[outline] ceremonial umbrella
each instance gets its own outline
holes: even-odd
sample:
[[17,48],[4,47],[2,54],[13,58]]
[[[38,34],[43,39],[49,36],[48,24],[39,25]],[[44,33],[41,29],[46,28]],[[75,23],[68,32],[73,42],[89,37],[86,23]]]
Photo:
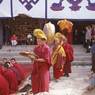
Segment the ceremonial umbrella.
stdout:
[[71,21],[65,19],[63,20],[59,20],[57,24],[62,32],[65,28],[66,29],[69,30],[66,32],[72,32],[72,28],[73,24]]

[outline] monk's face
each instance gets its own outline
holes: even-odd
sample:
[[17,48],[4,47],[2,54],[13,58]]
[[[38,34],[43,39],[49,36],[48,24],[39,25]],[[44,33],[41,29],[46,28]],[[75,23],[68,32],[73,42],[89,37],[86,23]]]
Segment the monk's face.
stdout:
[[10,60],[11,65],[12,64],[15,64],[17,62],[14,60]]
[[55,45],[59,45],[60,44],[60,40],[59,39],[55,39],[54,41]]
[[3,63],[4,63],[8,61],[7,58],[4,58],[2,59]]
[[43,43],[42,39],[38,38],[37,39],[37,43],[38,45],[42,45]]

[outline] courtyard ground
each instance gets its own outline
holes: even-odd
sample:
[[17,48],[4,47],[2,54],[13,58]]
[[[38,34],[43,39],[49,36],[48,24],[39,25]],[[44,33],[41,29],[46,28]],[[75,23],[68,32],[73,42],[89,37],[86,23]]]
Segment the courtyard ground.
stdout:
[[[59,82],[55,82],[53,78],[52,72],[52,68],[51,71],[51,80],[49,86],[50,86],[49,89],[49,93],[45,93],[44,95],[90,95],[95,95],[95,89],[91,91],[86,91],[87,86],[88,88],[89,82],[89,78],[90,68],[92,67],[88,66],[72,66],[72,74],[71,72],[70,77],[62,77],[57,81]],[[27,94],[27,92],[22,92],[24,93],[18,93],[14,95],[32,95],[34,95],[29,93]],[[31,81],[29,77],[25,82],[24,85],[29,84],[31,84]],[[41,93],[39,93],[37,94],[35,95],[42,95],[44,94]]]

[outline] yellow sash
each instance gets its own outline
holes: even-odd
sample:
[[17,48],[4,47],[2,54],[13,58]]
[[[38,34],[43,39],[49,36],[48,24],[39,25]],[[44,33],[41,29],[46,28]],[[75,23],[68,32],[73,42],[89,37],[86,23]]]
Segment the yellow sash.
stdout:
[[56,62],[58,54],[63,55],[61,56],[66,57],[66,55],[64,49],[60,44],[53,52],[51,58],[51,62],[53,66]]

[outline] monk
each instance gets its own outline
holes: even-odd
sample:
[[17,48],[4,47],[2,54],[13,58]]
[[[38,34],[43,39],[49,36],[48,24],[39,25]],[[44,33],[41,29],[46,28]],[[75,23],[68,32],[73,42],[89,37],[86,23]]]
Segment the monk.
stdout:
[[10,67],[10,62],[6,62],[6,64],[9,64],[9,68],[8,66],[4,71],[2,75],[3,75],[8,82],[10,91],[10,93],[15,93],[18,89],[18,83],[16,75],[10,68],[11,66]]
[[68,41],[68,43],[72,44],[73,37],[72,34],[73,34],[72,31],[73,23],[70,21],[66,19],[62,20],[59,20],[57,23],[57,24],[59,27],[61,33],[67,37]]
[[0,74],[0,95],[9,95],[9,85],[6,79]]
[[3,75],[2,76],[3,72],[3,69],[0,63],[0,95],[9,95],[9,85],[7,81]]
[[60,33],[56,33],[54,37],[54,47],[52,53],[51,60],[53,67],[53,73],[55,80],[55,81],[59,81],[57,80],[62,76],[64,71],[63,68],[65,63],[65,59],[66,55],[63,47],[62,46],[62,36],[64,36]]
[[35,55],[39,56],[35,59],[34,60],[33,64],[32,79],[31,78],[32,82],[32,89],[33,95],[34,95],[41,92],[42,93],[47,92],[48,94],[49,88],[49,75],[50,77],[49,73],[50,75],[49,70],[51,61],[50,58],[50,49],[46,43],[47,39],[46,35],[44,33],[41,29],[35,29],[33,32],[34,35],[37,39],[37,45],[34,49],[34,51]]
[[73,49],[71,45],[71,43],[70,45],[67,41],[67,39],[64,35],[63,40],[63,45],[62,45],[65,51],[66,55],[66,62],[65,62],[63,70],[64,70],[64,76],[69,77],[69,73],[71,73],[71,63],[74,59]]
[[16,73],[17,78],[19,85],[23,79],[24,80],[25,75],[24,74],[24,69],[21,65],[17,63],[15,58],[11,58],[10,61],[11,64],[13,65],[11,69]]

